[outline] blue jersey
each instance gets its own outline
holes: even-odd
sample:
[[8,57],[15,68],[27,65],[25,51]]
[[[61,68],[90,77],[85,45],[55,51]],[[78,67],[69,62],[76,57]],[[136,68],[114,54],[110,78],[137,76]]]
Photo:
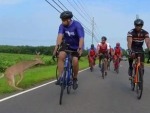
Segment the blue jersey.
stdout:
[[59,34],[63,34],[64,36],[64,41],[68,44],[70,44],[70,48],[73,49],[78,49],[79,47],[79,40],[80,38],[84,38],[84,30],[81,24],[78,22],[74,20],[72,20],[72,23],[68,26],[63,26],[62,23],[59,27],[58,35]]

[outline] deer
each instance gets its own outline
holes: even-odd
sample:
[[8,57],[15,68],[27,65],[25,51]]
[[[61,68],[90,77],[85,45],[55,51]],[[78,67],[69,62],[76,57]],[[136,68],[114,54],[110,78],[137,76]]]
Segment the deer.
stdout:
[[[10,86],[15,89],[18,90],[24,90],[21,88],[17,87],[20,82],[22,81],[23,77],[23,75],[24,71],[25,71],[30,68],[38,64],[44,64],[44,61],[43,63],[42,58],[40,58],[39,54],[41,53],[39,52],[37,53],[36,51],[36,56],[34,60],[22,61],[7,68],[5,71],[0,77],[1,78],[5,77],[9,85]],[[16,84],[15,80],[15,76],[16,76],[19,75],[19,79]]]

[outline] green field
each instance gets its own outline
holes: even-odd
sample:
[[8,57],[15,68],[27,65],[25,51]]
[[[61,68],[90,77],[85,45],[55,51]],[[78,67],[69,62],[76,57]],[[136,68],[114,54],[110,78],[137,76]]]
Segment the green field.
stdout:
[[[39,83],[43,82],[44,81],[55,79],[55,71],[56,65],[51,60],[50,62],[51,58],[50,56],[44,56],[43,60],[47,63],[45,65],[37,66],[27,70],[28,71],[25,71],[23,80],[22,81],[19,85],[19,87],[24,88],[24,89],[29,88],[38,84]],[[10,54],[4,53],[0,53],[0,58],[1,58],[0,60],[1,64],[0,62],[0,67],[5,68],[6,68],[11,65],[23,60],[30,60],[34,59],[35,55],[16,54]],[[5,78],[1,78],[3,79],[0,79],[0,94],[4,94],[14,92],[15,90],[8,86],[7,82],[6,82]],[[80,63],[80,69],[83,69],[88,67],[88,61],[86,57],[82,57],[84,58],[81,58]]]

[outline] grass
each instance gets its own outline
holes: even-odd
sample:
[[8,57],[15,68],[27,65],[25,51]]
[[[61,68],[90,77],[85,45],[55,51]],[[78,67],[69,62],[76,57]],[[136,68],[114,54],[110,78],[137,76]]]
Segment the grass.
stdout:
[[[34,67],[24,72],[24,77],[22,81],[19,85],[19,87],[22,87],[20,88],[26,89],[36,85],[43,82],[44,81],[55,79],[55,73],[56,65],[48,65],[46,66],[42,66]],[[6,78],[2,78],[1,80],[0,78],[0,93],[1,95],[4,94],[15,92],[15,90],[9,86],[8,85],[5,79]],[[80,69],[83,69],[88,67],[88,62],[87,58],[83,57],[83,59],[82,57],[79,63],[80,63]],[[19,77],[15,78],[18,79],[18,78]]]

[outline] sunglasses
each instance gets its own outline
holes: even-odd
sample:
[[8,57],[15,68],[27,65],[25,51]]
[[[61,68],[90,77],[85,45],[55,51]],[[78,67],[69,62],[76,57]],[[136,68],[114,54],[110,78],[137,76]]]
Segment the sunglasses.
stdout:
[[134,25],[137,27],[142,27],[142,25]]

